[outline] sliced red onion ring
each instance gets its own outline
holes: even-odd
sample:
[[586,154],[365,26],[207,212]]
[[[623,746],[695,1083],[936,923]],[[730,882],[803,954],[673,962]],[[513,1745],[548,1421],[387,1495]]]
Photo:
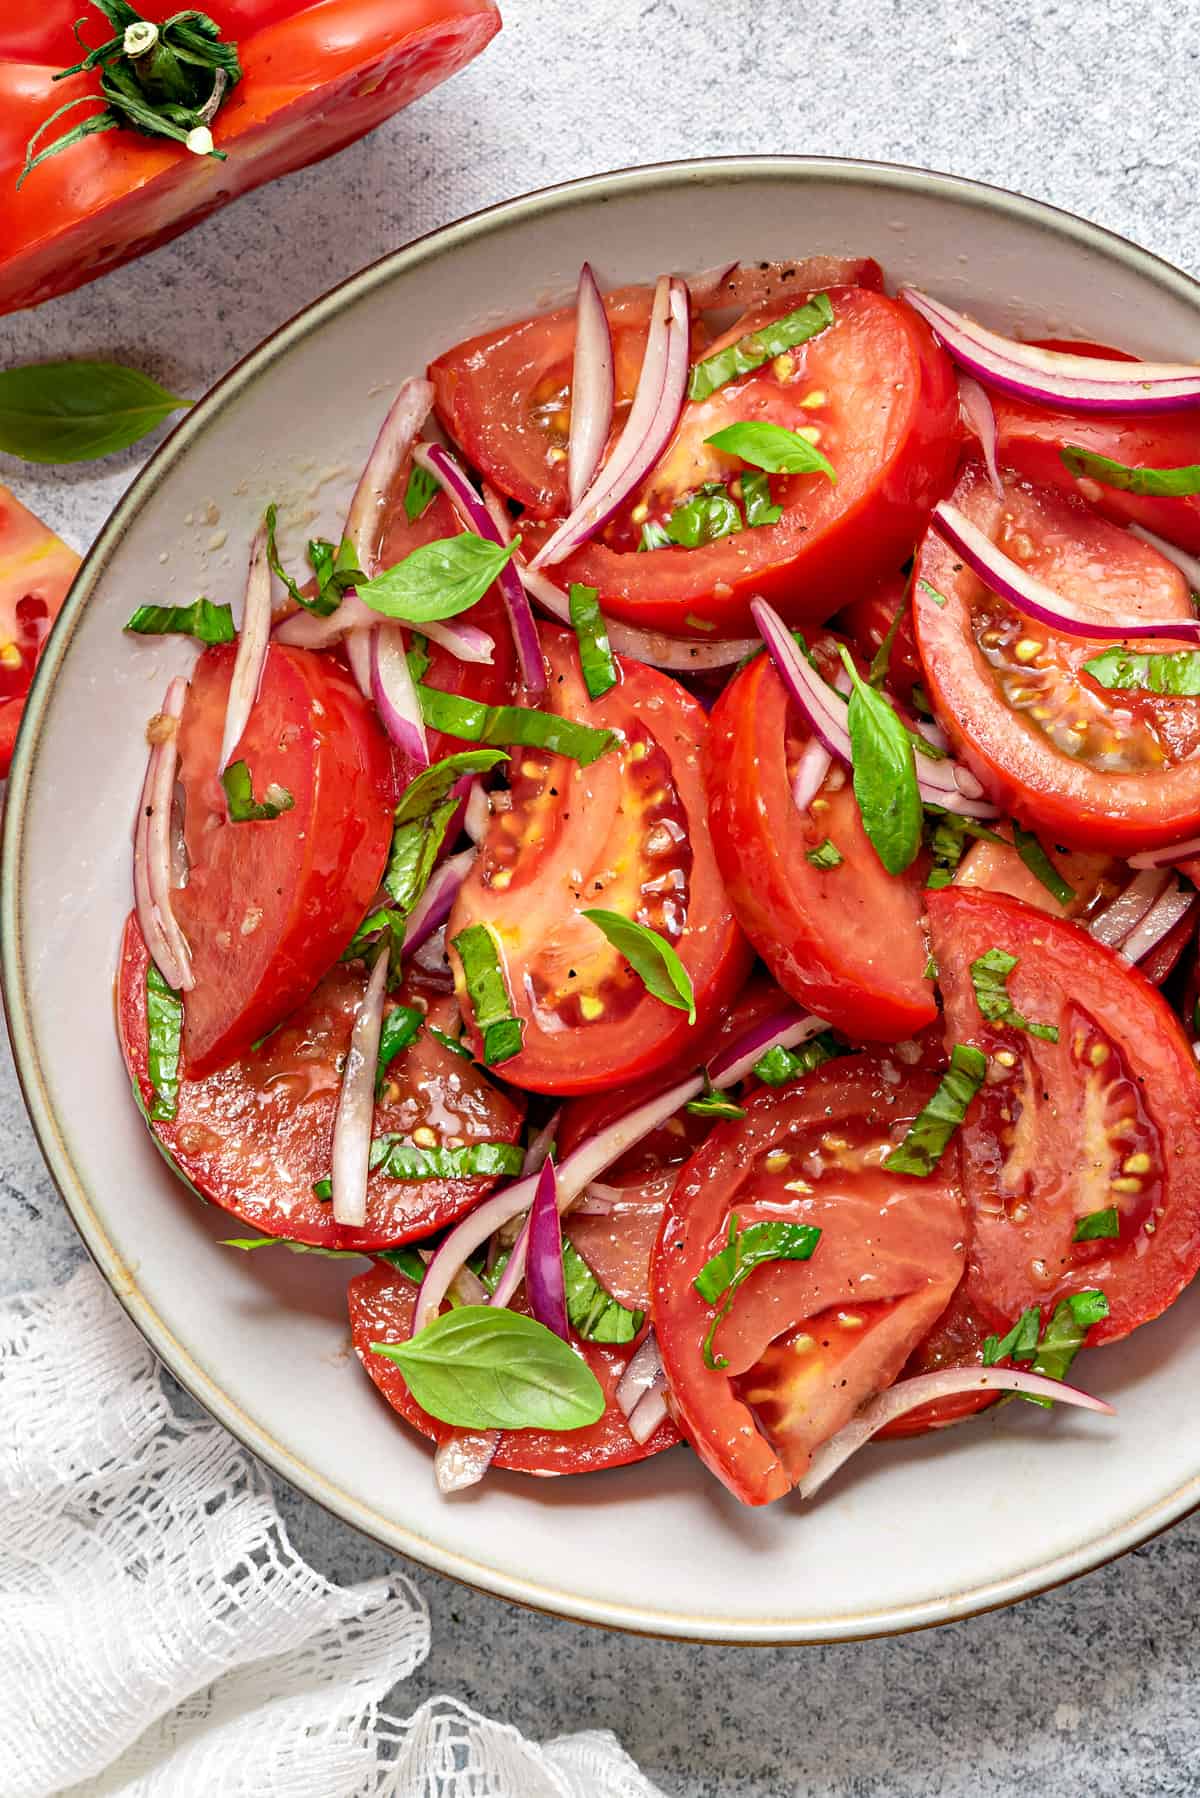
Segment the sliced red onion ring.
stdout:
[[530,1310],[535,1319],[566,1341],[571,1336],[566,1308],[561,1221],[557,1199],[557,1180],[553,1160],[548,1156],[539,1172],[528,1224],[525,1281]]
[[135,911],[150,957],[169,986],[178,991],[191,991],[195,984],[187,940],[172,911],[172,842],[175,782],[178,764],[178,726],[189,686],[185,678],[176,676],[168,687],[159,716],[172,724],[162,738],[151,745],[135,818],[133,838],[133,883]]
[[402,953],[406,958],[417,950],[446,922],[462,884],[475,860],[477,851],[471,847],[444,861],[435,869],[407,920]]
[[1200,836],[1179,843],[1140,853],[1129,859],[1129,864],[1132,868],[1140,870],[1160,867],[1200,854]]
[[403,382],[385,419],[357,485],[349,507],[344,535],[354,547],[358,565],[369,576],[378,571],[377,551],[388,508],[393,499],[396,480],[414,442],[429,415],[434,401],[434,390],[429,380],[414,377]]
[[792,1009],[776,1014],[757,1025],[736,1042],[713,1057],[707,1068],[708,1078],[714,1086],[727,1088],[736,1084],[747,1076],[761,1057],[773,1047],[794,1048],[829,1027],[824,1021],[811,1015]]
[[629,1362],[615,1390],[614,1397],[624,1416],[629,1419],[642,1398],[665,1378],[661,1356],[654,1331],[651,1329]]
[[1006,1391],[1025,1393],[1106,1415],[1115,1415],[1113,1406],[1063,1382],[1018,1369],[972,1366],[939,1371],[910,1378],[888,1388],[815,1452],[808,1472],[796,1489],[803,1500],[812,1497],[850,1457],[887,1423],[923,1405],[965,1392]]
[[997,464],[997,428],[992,402],[983,387],[970,375],[959,374],[958,381],[960,407],[964,420],[979,442],[990,481],[999,498],[1003,499],[1005,492]]
[[1182,888],[1173,877],[1168,886],[1141,922],[1123,941],[1119,952],[1123,958],[1132,963],[1138,963],[1192,910],[1196,900],[1195,891]]
[[374,699],[373,656],[376,637],[376,628],[368,630],[351,630],[346,633],[344,641],[345,652],[353,675],[360,690],[367,699]]
[[581,268],[576,299],[576,331],[571,390],[571,418],[568,445],[568,489],[570,510],[577,508],[596,474],[611,430],[614,402],[614,372],[612,338],[605,307],[590,264],[585,262]]
[[1135,522],[1129,526],[1130,533],[1154,549],[1183,573],[1193,594],[1200,593],[1200,560],[1175,546],[1160,536]]
[[479,780],[475,779],[470,782],[470,789],[463,815],[462,827],[473,843],[479,844],[487,831],[491,816],[491,805],[488,793]]
[[[486,541],[503,545],[510,539],[500,533],[488,509],[456,459],[440,445],[422,444],[414,451],[413,460],[435,478],[447,493],[467,528]],[[501,570],[497,582],[510,624],[525,687],[534,695],[545,691],[547,680],[544,661],[534,619],[523,584],[510,559]]]
[[659,277],[641,371],[626,424],[605,465],[581,501],[531,560],[535,569],[561,561],[599,529],[650,472],[671,439],[686,399],[690,350],[690,303],[686,284],[677,277]]
[[271,572],[267,558],[267,534],[265,524],[260,524],[251,546],[242,618],[228,698],[217,775],[223,774],[243,733],[258,695],[271,633]]
[[[605,619],[605,628],[613,652],[653,666],[678,672],[703,671],[730,666],[742,661],[759,649],[759,639],[712,641],[692,641],[632,627],[618,621]],[[518,572],[530,595],[550,613],[565,623],[571,623],[568,596],[544,573],[517,560]]]
[[341,640],[352,630],[370,630],[379,624],[380,616],[359,599],[354,590],[348,590],[333,613],[325,617],[300,608],[276,626],[273,635],[278,642],[305,648],[324,649]]
[[640,1445],[644,1445],[666,1419],[668,1412],[665,1391],[665,1372],[662,1385],[646,1393],[627,1420],[627,1426],[632,1437]]
[[815,734],[809,740],[800,755],[793,778],[792,793],[794,805],[798,811],[806,813],[820,790],[834,759],[828,749]]
[[405,634],[401,625],[385,624],[374,629],[370,641],[371,667],[371,693],[389,736],[410,760],[419,767],[429,766],[429,750],[419,701],[408,663]]
[[461,618],[423,623],[419,628],[429,640],[437,643],[458,660],[470,664],[491,665],[494,660],[495,641],[489,633]]
[[1110,904],[1088,921],[1087,928],[1094,938],[1112,948],[1119,948],[1152,909],[1168,884],[1170,877],[1166,871],[1149,868],[1138,874]]
[[353,1024],[335,1116],[332,1146],[332,1213],[336,1223],[359,1228],[365,1221],[368,1173],[375,1102],[375,1079],[388,975],[388,954],[378,954]]
[[976,377],[1001,390],[1045,405],[1064,404],[1076,411],[1133,412],[1141,413],[1178,410],[1200,405],[1200,366],[1120,361],[1046,350],[994,333],[963,314],[911,287],[901,287],[898,294],[931,325],[952,359]]

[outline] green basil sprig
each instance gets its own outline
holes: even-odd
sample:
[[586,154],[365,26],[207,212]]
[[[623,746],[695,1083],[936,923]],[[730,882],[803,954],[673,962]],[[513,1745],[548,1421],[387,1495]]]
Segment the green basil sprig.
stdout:
[[[990,1334],[983,1343],[982,1362],[986,1368],[1004,1359],[1033,1363],[1033,1371],[1046,1377],[1060,1380],[1064,1379],[1091,1326],[1109,1316],[1110,1308],[1107,1296],[1100,1289],[1088,1289],[1068,1296],[1057,1304],[1044,1332],[1040,1331],[1040,1309],[1034,1306],[1026,1310],[1003,1338]],[[1039,1395],[1021,1393],[1020,1397],[1047,1409],[1054,1401]]]
[[475,1430],[531,1428],[557,1432],[581,1428],[598,1421],[605,1408],[604,1391],[584,1360],[555,1333],[525,1315],[503,1307],[463,1306],[440,1316],[405,1343],[372,1342],[371,1351],[397,1363],[416,1402],[431,1415],[454,1427]]
[[839,1057],[847,1052],[830,1031],[823,1031],[796,1048],[790,1049],[778,1044],[763,1054],[752,1068],[752,1075],[766,1085],[781,1086],[806,1075],[827,1061]]
[[122,365],[100,361],[79,360],[46,363],[0,370],[0,450],[33,463],[59,464],[96,459],[131,446],[159,426],[175,411],[192,406],[192,402],[170,393],[147,375]]
[[582,915],[595,925],[626,960],[650,993],[665,1004],[687,1012],[689,1024],[696,1024],[696,1010],[693,982],[677,953],[668,941],[652,929],[611,910],[591,908],[582,910]]
[[215,603],[202,596],[188,606],[146,605],[137,608],[124,627],[127,632],[146,635],[182,634],[190,636],[208,645],[234,641],[236,636],[231,607],[228,603]]
[[267,534],[267,559],[272,572],[280,580],[295,603],[317,616],[328,616],[336,610],[347,590],[366,579],[358,566],[355,548],[345,537],[337,547],[325,539],[308,540],[307,556],[317,584],[315,593],[307,594],[284,568],[277,547],[277,506],[273,503],[266,508],[264,520]]
[[521,538],[517,534],[508,545],[497,545],[468,531],[418,547],[400,562],[356,586],[357,596],[369,607],[386,617],[413,624],[443,620],[468,610],[482,598],[516,550]]

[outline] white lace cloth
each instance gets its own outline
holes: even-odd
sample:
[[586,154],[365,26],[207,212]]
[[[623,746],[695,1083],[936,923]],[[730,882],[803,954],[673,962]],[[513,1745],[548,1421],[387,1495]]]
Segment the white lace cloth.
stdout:
[[486,1720],[451,1698],[430,1700],[404,1722],[382,1709],[389,1689],[412,1674],[429,1652],[429,1618],[421,1598],[400,1575],[340,1590],[318,1575],[292,1550],[267,1483],[253,1461],[217,1424],[176,1417],[163,1390],[157,1362],[89,1265],[62,1287],[0,1307],[0,1791],[4,1798],[217,1798],[612,1798],[662,1798],[607,1731],[590,1731],[536,1746],[505,1724]]

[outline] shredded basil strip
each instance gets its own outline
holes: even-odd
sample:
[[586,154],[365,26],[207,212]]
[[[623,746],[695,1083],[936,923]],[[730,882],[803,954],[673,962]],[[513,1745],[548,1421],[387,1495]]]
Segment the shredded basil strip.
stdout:
[[361,957],[369,946],[384,932],[388,933],[390,940],[389,949],[394,969],[399,966],[405,935],[406,917],[398,908],[382,907],[372,912],[361,922],[340,958],[343,963]]
[[798,432],[767,421],[754,420],[736,422],[723,428],[704,440],[709,444],[767,473],[799,474],[820,473],[836,484],[836,473],[831,463],[809,439]]
[[589,696],[594,699],[599,698],[617,684],[618,672],[599,605],[597,589],[572,582],[568,590],[570,623],[577,639],[582,673]]
[[989,1021],[1007,1024],[1040,1039],[1055,1043],[1059,1040],[1059,1027],[1029,1021],[1016,1011],[1007,990],[1008,979],[1018,964],[1018,958],[995,946],[973,962],[970,971],[978,1008],[982,1017]]
[[902,1143],[884,1158],[882,1165],[887,1171],[921,1177],[931,1175],[943,1156],[955,1132],[963,1122],[971,1102],[981,1087],[986,1073],[987,1059],[983,1052],[971,1045],[955,1044],[951,1051],[950,1064],[932,1097],[911,1125]]
[[1067,444],[1060,451],[1060,457],[1067,470],[1076,477],[1086,476],[1103,486],[1140,495],[1160,497],[1185,497],[1200,493],[1200,465],[1188,465],[1166,468],[1149,467],[1144,465],[1126,465],[1080,446]]
[[148,1039],[148,1060],[147,1069],[153,1092],[148,1114],[153,1121],[171,1121],[176,1117],[178,1107],[180,1047],[183,1016],[183,1004],[177,993],[167,983],[154,963],[150,962],[147,967],[145,984]]
[[412,1006],[396,1005],[385,1014],[381,1029],[375,1089],[377,1098],[383,1087],[388,1067],[401,1051],[412,1043],[420,1032],[425,1014]]
[[742,503],[747,528],[756,528],[775,524],[783,516],[783,506],[772,501],[768,474],[744,472],[740,478]]
[[399,1247],[372,1251],[373,1258],[384,1262],[398,1271],[418,1286],[424,1278],[425,1264],[417,1250],[410,1246],[404,1245]]
[[933,601],[940,608],[944,608],[947,602],[946,597],[922,577],[916,584],[917,588]]
[[688,548],[695,548],[741,532],[743,528],[742,514],[726,487],[719,483],[705,483],[676,507],[661,530],[666,543]]
[[460,1057],[470,1061],[474,1059],[468,1046],[459,1038],[455,1038],[431,1024],[428,1028],[428,1034],[436,1039],[445,1048]]
[[411,467],[404,495],[404,508],[408,522],[413,523],[425,512],[441,484],[428,470],[415,463]]
[[1077,1220],[1072,1237],[1072,1242],[1084,1242],[1094,1240],[1119,1238],[1120,1232],[1120,1214],[1117,1206],[1111,1206],[1083,1216]]
[[692,370],[689,385],[689,398],[694,401],[703,400],[729,382],[760,367],[769,360],[809,340],[834,323],[834,311],[827,293],[818,293],[801,307],[745,336],[695,366]]
[[252,780],[249,768],[243,759],[230,764],[220,778],[226,795],[228,819],[232,822],[273,820],[294,807],[294,798],[288,790],[277,783],[271,783],[267,788],[261,801],[254,800]]
[[[1004,1338],[988,1336],[983,1345],[983,1364],[988,1367],[1005,1358],[1032,1362],[1032,1371],[1052,1379],[1064,1380],[1078,1351],[1084,1344],[1088,1328],[1109,1316],[1110,1306],[1106,1295],[1100,1289],[1089,1289],[1070,1295],[1059,1302],[1039,1340],[1040,1312],[1036,1306],[1027,1311]],[[1054,1401],[1040,1395],[1021,1393],[1019,1397],[1047,1409]]]
[[853,683],[848,710],[854,792],[865,830],[884,868],[895,876],[910,866],[920,849],[923,815],[912,744],[907,730],[886,698],[863,681],[848,651],[839,644],[840,655]]
[[605,1395],[594,1374],[570,1344],[533,1319],[505,1307],[464,1306],[442,1314],[405,1343],[371,1343],[372,1351],[394,1361],[401,1369],[414,1400],[431,1415],[455,1427],[475,1430],[532,1428],[561,1431],[584,1427],[599,1420],[605,1409]]
[[925,883],[928,890],[937,890],[950,884],[966,850],[969,838],[1004,843],[1005,839],[978,821],[926,805],[925,838],[934,863]]
[[611,910],[588,908],[580,914],[594,924],[625,959],[651,995],[668,1005],[687,1012],[689,1025],[695,1025],[697,1013],[692,979],[672,945],[658,933],[648,927]]
[[553,713],[513,705],[491,706],[421,684],[417,689],[424,720],[431,728],[467,741],[536,748],[564,756],[585,767],[617,745],[616,732],[596,729]]
[[832,870],[842,865],[844,859],[832,840],[827,837],[819,846],[806,852],[806,860],[815,867],[822,870]]
[[1022,862],[1061,905],[1066,906],[1075,898],[1075,891],[1063,878],[1036,834],[1027,831],[1014,820],[1013,827],[1013,841]]
[[982,1359],[984,1367],[994,1365],[1001,1360],[1026,1361],[1031,1360],[1036,1352],[1040,1333],[1040,1308],[1036,1304],[1026,1310],[1003,1338],[993,1335],[986,1336],[982,1350]]
[[148,635],[180,634],[190,636],[206,644],[214,644],[235,641],[236,635],[230,605],[215,603],[203,596],[187,606],[147,605],[137,608],[124,627],[127,632]]
[[734,1101],[727,1092],[714,1087],[709,1083],[706,1090],[699,1098],[689,1101],[686,1106],[688,1112],[699,1116],[738,1120],[746,1116],[745,1109]]
[[1184,649],[1171,652],[1143,653],[1113,648],[1083,663],[1083,669],[1102,687],[1111,691],[1143,691],[1170,696],[1194,696],[1200,693],[1200,651]]
[[621,1344],[633,1342],[644,1324],[644,1311],[626,1308],[600,1283],[584,1259],[569,1241],[563,1240],[563,1259],[565,1294],[568,1320],[574,1332],[584,1340],[602,1343]]
[[357,595],[368,607],[389,618],[415,624],[447,619],[474,607],[492,585],[521,542],[518,534],[506,545],[499,545],[466,530],[458,535],[421,545],[398,563],[356,586]]
[[638,546],[638,552],[648,552],[671,546],[672,540],[664,526],[658,522],[647,521],[642,527],[641,536]]
[[780,1086],[808,1074],[828,1060],[836,1058],[846,1053],[831,1031],[823,1031],[795,1049],[789,1049],[777,1044],[761,1056],[752,1069],[752,1074],[766,1085]]
[[871,661],[868,672],[868,683],[875,688],[881,686],[886,682],[890,669],[891,656],[898,633],[908,608],[906,602],[898,607]]
[[345,1258],[360,1259],[363,1252],[355,1250],[338,1250],[285,1238],[264,1235],[255,1237],[221,1239],[221,1246],[229,1246],[244,1252],[250,1252],[269,1247],[283,1247],[293,1254],[312,1255],[324,1258],[339,1259]]
[[406,658],[410,674],[415,686],[423,680],[431,661],[428,646],[428,637],[416,631],[409,634],[409,645]]
[[520,1145],[500,1142],[478,1142],[455,1147],[421,1148],[398,1135],[384,1135],[373,1139],[370,1154],[370,1168],[389,1178],[412,1181],[509,1177],[520,1173],[524,1155]]
[[346,588],[362,578],[351,545],[344,539],[335,556],[332,545],[322,540],[309,541],[308,550],[310,562],[317,577],[317,593],[308,596],[283,567],[276,542],[277,506],[273,503],[266,508],[267,550],[268,563],[273,573],[280,580],[295,603],[318,616],[328,616],[337,609]]
[[756,1267],[778,1260],[808,1260],[812,1255],[822,1235],[818,1227],[773,1220],[758,1222],[740,1231],[737,1214],[730,1217],[728,1240],[725,1247],[707,1261],[693,1281],[696,1290],[707,1303],[714,1304],[725,1301],[711,1323],[703,1344],[704,1363],[710,1370],[719,1370],[728,1365],[725,1357],[714,1354],[713,1345],[716,1330],[730,1311],[736,1292]]
[[494,1066],[519,1054],[522,1045],[523,1022],[514,1015],[496,940],[488,925],[480,923],[470,926],[452,939],[452,945],[459,957],[476,1024],[483,1040],[483,1058],[486,1066]]
[[[402,917],[410,912],[428,882],[447,829],[458,809],[459,801],[451,791],[464,778],[487,772],[508,758],[502,750],[489,748],[455,752],[422,771],[404,791],[394,811],[395,827],[383,884]],[[371,916],[386,922],[378,912]],[[366,922],[357,935],[366,929]]]

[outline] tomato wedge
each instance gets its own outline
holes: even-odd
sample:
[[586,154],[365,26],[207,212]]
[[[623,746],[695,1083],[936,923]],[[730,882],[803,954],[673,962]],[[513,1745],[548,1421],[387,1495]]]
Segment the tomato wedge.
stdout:
[[[362,963],[335,966],[312,993],[262,1044],[216,1072],[181,1077],[176,1118],[149,1124],[171,1166],[201,1195],[238,1217],[255,1232],[330,1248],[371,1249],[418,1238],[452,1223],[490,1191],[495,1179],[398,1181],[373,1172],[368,1185],[367,1222],[361,1229],[336,1224],[330,1203],[316,1198],[312,1186],[330,1173],[334,1116],[352,1024],[366,984]],[[514,1143],[521,1133],[523,1106],[498,1090],[476,1066],[423,1030],[390,1064],[375,1115],[374,1134],[419,1135],[422,1146],[436,1148],[484,1141]],[[117,984],[117,1013],[122,1050],[144,1115],[155,1098],[149,1074],[145,983],[148,955],[135,918],[125,928]],[[412,975],[396,996],[398,1002],[425,1012],[427,1023],[453,1036],[458,1028],[457,1006],[449,993]]]
[[[1172,1011],[1141,975],[1070,922],[1049,917],[1005,896],[949,887],[928,897],[930,928],[946,1007],[946,1043],[973,1043],[990,1056],[989,1076],[961,1131],[964,1190],[971,1223],[964,1296],[992,1327],[1004,1330],[1030,1305],[1049,1310],[1072,1291],[1098,1287],[1108,1295],[1110,1316],[1092,1328],[1090,1342],[1117,1340],[1164,1311],[1200,1267],[1200,1078],[1190,1045]],[[1011,1004],[1024,1019],[1058,1031],[1056,1042],[981,1016],[971,973],[972,964],[994,948],[1018,959],[1006,982]],[[1115,1210],[1119,1235],[1073,1240],[1079,1221]]]
[[0,780],[6,778],[25,699],[41,648],[79,566],[79,557],[0,483]]
[[[597,701],[587,699],[573,634],[543,626],[541,637],[551,676],[546,703],[561,716],[623,733],[617,745],[586,768],[564,757],[517,749],[508,767],[512,808],[494,814],[474,867],[460,891],[447,930],[448,942],[475,923],[489,925],[499,946],[514,1014],[524,1021],[524,1046],[501,1070],[505,1079],[530,1090],[566,1094],[587,1092],[637,1079],[693,1049],[745,979],[752,955],[731,914],[712,851],[699,769],[699,751],[706,721],[702,708],[671,677],[619,657],[620,682]],[[661,934],[675,948],[693,982],[698,1023],[653,995],[583,910],[595,907],[634,919]],[[458,955],[452,957],[461,1006],[479,1052],[482,1046]]]
[[[735,916],[779,985],[798,1002],[857,1039],[898,1039],[911,1036],[938,1015],[933,985],[925,976],[928,954],[923,931],[923,882],[918,863],[901,878],[887,874],[864,831],[854,795],[840,764],[834,764],[807,812],[796,810],[791,785],[798,759],[810,736],[768,655],[757,657],[728,687],[713,712],[703,757],[713,843]],[[842,862],[827,870],[808,860],[827,840],[835,846]],[[822,638],[813,646],[830,676],[838,665],[832,639]]]
[[[640,1461],[678,1443],[679,1431],[667,1418],[643,1446],[632,1438],[614,1395],[638,1343],[621,1346],[587,1342],[573,1335],[572,1344],[599,1380],[608,1403],[597,1423],[577,1430],[555,1432],[527,1429],[502,1433],[493,1465],[528,1474],[555,1475],[586,1473]],[[410,1336],[417,1286],[385,1263],[353,1279],[347,1293],[355,1351],[369,1376],[390,1406],[408,1423],[438,1444],[459,1432],[424,1411],[412,1398],[400,1367],[386,1357],[371,1352],[372,1341],[404,1341]]]
[[858,600],[845,608],[834,621],[835,628],[851,640],[865,664],[870,664],[893,627],[898,611],[902,616],[892,641],[887,670],[887,684],[894,693],[906,702],[911,699],[913,688],[922,681],[923,675],[915,641],[908,577],[900,571],[886,576]]
[[[936,1082],[883,1057],[857,1056],[828,1063],[799,1083],[754,1094],[743,1120],[719,1125],[682,1171],[666,1209],[652,1265],[652,1314],[677,1421],[709,1469],[743,1502],[762,1505],[782,1496],[803,1476],[817,1447],[837,1432],[874,1393],[890,1384],[950,1300],[962,1272],[962,1214],[954,1144],[926,1180],[886,1174],[878,1163],[932,1094]],[[816,1225],[823,1233],[810,1260],[776,1260],[752,1270],[713,1336],[713,1349],[728,1365],[707,1367],[702,1348],[716,1312],[693,1285],[703,1266],[724,1247],[734,1218],[741,1229],[764,1220]]]
[[344,670],[327,655],[273,644],[267,653],[259,695],[234,755],[247,763],[257,796],[276,783],[292,795],[294,806],[271,820],[230,823],[217,769],[235,646],[221,644],[203,652],[192,677],[179,734],[189,879],[173,903],[191,947],[196,984],[186,1003],[183,1049],[190,1071],[201,1076],[233,1060],[293,1010],[345,947],[374,896],[385,867],[392,831],[390,745],[373,713]]
[[[1077,500],[1009,478],[1001,501],[976,463],[963,470],[953,501],[1008,554],[1074,605],[1096,615],[1096,638],[1067,637],[1033,624],[983,586],[933,528],[923,542],[915,569],[914,610],[918,645],[933,706],[959,753],[1003,808],[1054,843],[1122,855],[1200,834],[1200,700],[1104,690],[1082,667],[1112,640],[1105,619],[1120,616],[1173,619],[1193,616],[1187,583],[1166,559]],[[1140,640],[1140,649],[1178,647],[1158,640]]]
[[[561,580],[594,586],[606,613],[632,623],[687,636],[747,634],[753,597],[768,598],[790,623],[819,623],[902,562],[952,478],[959,452],[957,392],[952,367],[923,322],[903,304],[863,288],[833,289],[834,323],[807,343],[697,402],[687,402],[674,438],[642,489],[596,536],[560,565]],[[707,481],[730,482],[742,473],[742,462],[707,445],[708,436],[740,420],[759,420],[814,433],[837,473],[836,484],[819,474],[770,476],[771,495],[784,511],[778,523],[756,526],[691,549],[673,546],[640,553],[641,526],[668,517],[677,503]],[[798,293],[745,316],[709,353],[804,302]]]

